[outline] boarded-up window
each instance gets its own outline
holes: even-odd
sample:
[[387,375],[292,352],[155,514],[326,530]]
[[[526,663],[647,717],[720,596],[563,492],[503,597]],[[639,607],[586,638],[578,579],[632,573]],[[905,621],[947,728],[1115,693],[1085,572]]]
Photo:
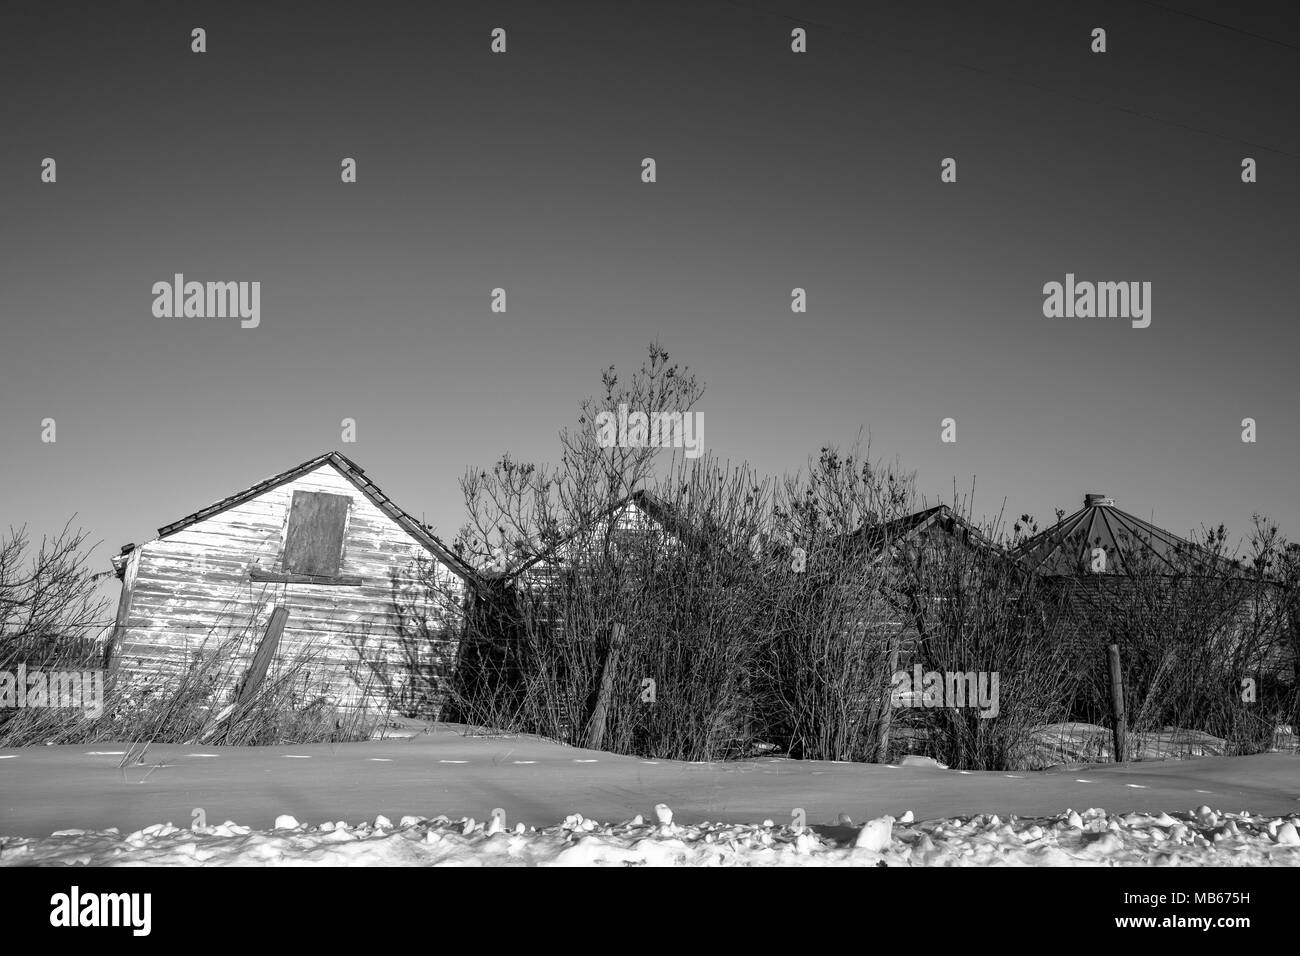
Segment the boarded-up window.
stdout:
[[351,500],[348,496],[295,490],[292,500],[284,553],[283,568],[286,573],[332,576],[339,575],[341,563],[347,514]]

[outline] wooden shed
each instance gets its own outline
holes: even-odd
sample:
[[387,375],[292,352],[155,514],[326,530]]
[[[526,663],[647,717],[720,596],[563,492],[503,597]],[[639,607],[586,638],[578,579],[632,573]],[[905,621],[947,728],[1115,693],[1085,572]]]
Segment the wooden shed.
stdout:
[[158,537],[140,546],[128,545],[112,562],[123,586],[108,658],[116,678],[144,688],[199,675],[214,686],[213,706],[232,703],[254,682],[275,680],[303,706],[324,701],[338,708],[384,711],[408,717],[436,718],[444,701],[457,656],[463,613],[475,572],[423,524],[392,502],[355,462],[330,451],[158,529]]

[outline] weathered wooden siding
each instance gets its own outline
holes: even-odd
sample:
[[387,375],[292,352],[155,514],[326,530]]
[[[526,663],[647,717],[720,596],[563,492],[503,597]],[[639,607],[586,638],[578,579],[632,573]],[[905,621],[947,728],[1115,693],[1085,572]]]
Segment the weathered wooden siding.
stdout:
[[[288,608],[289,618],[267,680],[283,679],[292,670],[303,704],[323,696],[346,707],[387,699],[400,712],[432,715],[440,704],[456,655],[464,583],[328,462],[300,477],[136,549],[134,582],[128,585],[118,662],[123,671],[138,679],[174,678],[198,659],[226,662],[217,669],[225,692],[247,669],[275,606]],[[348,586],[252,581],[250,571],[283,572],[283,553],[292,497],[295,490],[345,495],[351,499],[340,576],[360,578],[360,585]],[[421,569],[432,569],[435,588],[423,585]]]
[[121,636],[125,634],[134,587],[138,570],[140,553],[137,548],[121,558],[123,564],[121,576],[122,584],[114,624],[109,636],[106,663],[115,663],[112,656]]

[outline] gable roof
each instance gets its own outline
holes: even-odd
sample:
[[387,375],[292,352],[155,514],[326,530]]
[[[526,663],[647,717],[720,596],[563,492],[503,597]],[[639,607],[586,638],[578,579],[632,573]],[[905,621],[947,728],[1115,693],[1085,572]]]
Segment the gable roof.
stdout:
[[158,529],[158,538],[164,538],[207,518],[247,501],[267,491],[294,480],[325,464],[331,465],[383,512],[398,524],[413,538],[453,571],[468,582],[477,581],[476,571],[428,528],[388,498],[378,486],[365,475],[364,469],[338,451],[330,451],[285,471],[267,478],[239,492]]
[[[938,528],[974,547],[993,547],[992,542],[976,527],[946,505],[940,505],[881,523],[865,524],[841,538],[870,553],[882,551],[884,547],[895,542],[916,537],[933,528]],[[620,499],[606,510],[604,520],[612,518],[628,505],[637,507],[664,530],[683,542],[695,546],[701,545],[706,539],[687,519],[652,493],[640,489]],[[565,534],[551,546],[527,558],[518,565],[494,576],[503,579],[513,578],[538,564],[554,557],[561,548],[578,534],[578,528]]]
[[1050,576],[1075,576],[1090,562],[1092,549],[1098,547],[1106,551],[1106,574],[1125,575],[1139,569],[1139,561],[1150,559],[1159,574],[1173,574],[1187,569],[1187,560],[1198,560],[1214,573],[1233,573],[1237,568],[1236,563],[1115,507],[1113,500],[1102,495],[1087,494],[1083,508],[1022,543],[1011,553],[1025,568],[1033,573]]
[[[672,508],[648,491],[638,489],[616,501],[606,509],[600,520],[605,521],[613,519],[625,508],[632,504],[667,532],[683,539],[693,535],[693,530]],[[575,538],[584,529],[574,526],[547,547],[527,557],[518,564],[502,572],[478,572],[486,577],[502,580],[515,578],[538,564],[557,558],[561,549]]]
[[969,521],[946,505],[942,504],[881,523],[865,524],[851,535],[869,550],[877,550],[890,543],[915,537],[933,528],[937,528],[955,537],[974,547],[990,547],[993,543]]

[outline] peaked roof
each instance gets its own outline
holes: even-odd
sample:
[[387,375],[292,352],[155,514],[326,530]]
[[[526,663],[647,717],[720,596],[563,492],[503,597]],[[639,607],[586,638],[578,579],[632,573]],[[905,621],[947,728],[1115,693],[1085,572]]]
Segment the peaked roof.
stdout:
[[293,480],[325,464],[331,465],[372,502],[436,557],[468,582],[478,579],[473,569],[426,526],[395,504],[375,483],[365,476],[364,469],[338,451],[330,451],[285,471],[267,478],[239,492],[158,529],[158,537],[163,538]]
[[[629,505],[635,506],[665,530],[682,538],[691,537],[694,532],[687,522],[669,506],[654,495],[643,489],[638,489],[616,501],[605,510],[602,521],[612,519]],[[575,527],[564,533],[549,546],[525,558],[519,563],[503,572],[480,572],[485,578],[512,579],[538,564],[557,557],[561,549],[581,532],[581,527]]]
[[1156,573],[1169,574],[1188,570],[1188,560],[1204,563],[1206,572],[1229,573],[1236,567],[1235,563],[1116,507],[1112,499],[1096,494],[1087,494],[1083,508],[1029,539],[1013,550],[1012,554],[1028,571],[1049,576],[1073,576],[1091,566],[1092,548],[1105,549],[1107,574],[1128,574],[1137,570],[1148,560]]
[[[961,537],[974,547],[992,547],[990,540],[967,520],[946,505],[939,505],[882,523],[866,524],[844,536],[843,540],[852,541],[871,552],[879,551],[883,546],[914,537],[936,527],[952,535]],[[706,539],[687,519],[652,493],[639,489],[617,501],[606,510],[604,518],[609,519],[629,505],[636,506],[661,527],[683,542],[698,545]],[[579,532],[574,528],[542,552],[532,555],[518,565],[494,577],[512,578],[554,555]]]
[[860,538],[865,546],[873,550],[896,541],[907,539],[936,527],[952,535],[964,538],[966,542],[976,547],[990,546],[991,542],[981,531],[947,505],[942,504],[881,523],[864,525],[851,535]]

